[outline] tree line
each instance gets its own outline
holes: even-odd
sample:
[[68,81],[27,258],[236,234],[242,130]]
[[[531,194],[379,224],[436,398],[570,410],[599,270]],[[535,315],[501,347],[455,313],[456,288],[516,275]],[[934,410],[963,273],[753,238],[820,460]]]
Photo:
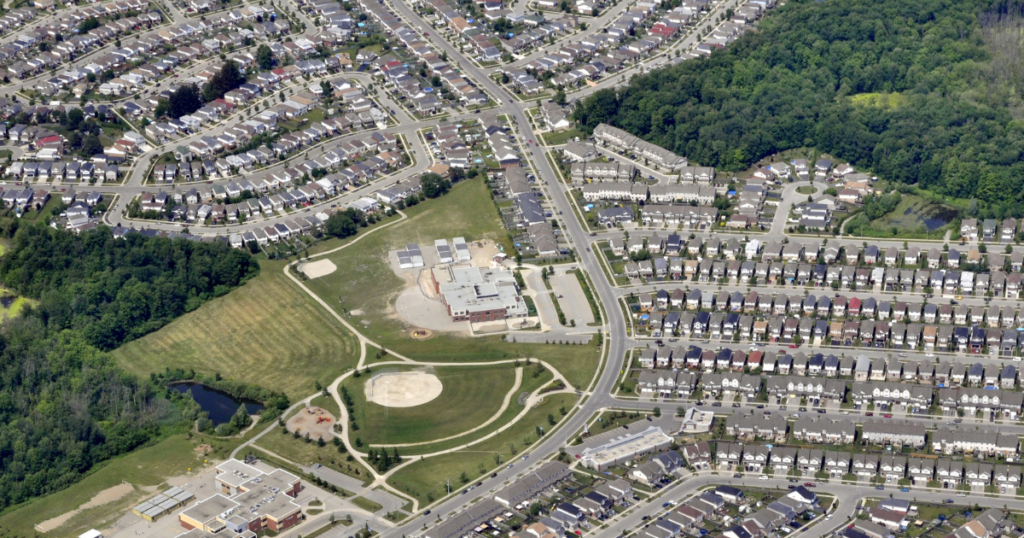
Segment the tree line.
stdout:
[[135,233],[116,240],[106,226],[80,235],[12,219],[0,227],[12,245],[0,260],[0,284],[37,303],[23,309],[19,316],[0,322],[0,510],[40,495],[55,492],[76,482],[97,463],[132,450],[171,431],[179,431],[201,415],[196,403],[183,395],[169,395],[165,387],[121,371],[104,351],[157,329],[178,316],[244,283],[258,272],[258,264],[246,254],[220,242],[195,242],[184,239],[147,238]]
[[862,0],[836,1],[794,0],[772,11],[758,26],[718,53],[632,78],[623,90],[601,90],[579,102],[572,117],[587,134],[604,121],[705,165],[733,171],[744,170],[759,160],[793,148],[814,147],[899,184],[916,185],[950,197],[981,201],[979,216],[1023,216],[1024,208],[1024,131],[1021,127],[1021,82],[998,74],[1002,62],[993,62],[994,47],[987,45],[984,21],[989,35],[1001,19],[1021,20],[1020,0],[966,0],[958,3],[947,0]]

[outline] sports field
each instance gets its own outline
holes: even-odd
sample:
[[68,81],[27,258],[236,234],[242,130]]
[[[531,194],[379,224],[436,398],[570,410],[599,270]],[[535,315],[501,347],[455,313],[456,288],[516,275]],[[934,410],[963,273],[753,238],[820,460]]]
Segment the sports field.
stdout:
[[[507,464],[522,465],[521,452],[538,440],[537,427],[542,427],[547,432],[551,427],[547,419],[549,414],[561,421],[560,407],[571,408],[575,401],[575,396],[564,394],[548,396],[541,405],[530,410],[524,418],[512,427],[493,438],[463,450],[417,461],[400,470],[388,479],[388,483],[399,490],[419,499],[422,506],[444,496],[446,480],[450,480],[452,492],[460,491],[469,485],[483,480],[485,487],[494,487],[485,480],[498,466]],[[467,482],[462,482],[462,473],[466,473]]]
[[[459,367],[437,368],[435,374],[442,383],[442,394],[430,402],[414,407],[386,407],[366,401],[364,388],[370,377],[362,375],[358,378],[350,377],[344,382],[353,399],[355,411],[354,415],[360,430],[349,432],[350,441],[360,438],[366,445],[415,443],[441,439],[467,431],[487,421],[500,409],[504,398],[514,385],[515,371],[512,364],[486,367]],[[516,403],[513,395],[512,405]]]
[[261,261],[261,274],[243,286],[179,318],[167,326],[138,340],[131,342],[112,352],[113,357],[128,371],[142,375],[177,367],[209,373],[219,373],[225,377],[283,391],[294,401],[314,392],[317,379],[325,386],[347,369],[355,366],[359,356],[358,342],[348,331],[283,274],[284,261]]

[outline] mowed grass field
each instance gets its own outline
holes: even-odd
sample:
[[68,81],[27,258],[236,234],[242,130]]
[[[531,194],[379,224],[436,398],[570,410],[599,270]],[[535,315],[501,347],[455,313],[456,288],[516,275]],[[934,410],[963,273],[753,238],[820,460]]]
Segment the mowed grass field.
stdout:
[[[345,384],[354,402],[355,418],[360,430],[349,432],[350,440],[360,439],[366,445],[416,443],[437,440],[462,433],[484,423],[498,412],[506,395],[513,387],[515,379],[515,368],[510,364],[485,367],[449,367],[437,368],[435,373],[442,384],[442,392],[438,397],[424,404],[412,407],[386,407],[366,400],[365,388],[371,377],[366,375],[346,379]],[[516,405],[514,394],[510,406]],[[371,370],[371,376],[378,372]]]
[[[547,397],[541,405],[532,409],[516,424],[496,437],[462,450],[417,461],[398,471],[387,480],[389,484],[419,500],[421,508],[434,500],[445,496],[445,481],[450,480],[453,493],[479,481],[489,488],[497,485],[488,483],[490,473],[498,466],[510,463],[521,465],[520,453],[538,440],[537,427],[542,427],[546,433],[552,428],[547,419],[549,414],[558,421],[563,419],[559,411],[560,407],[571,408],[575,401],[575,395],[559,394]],[[466,473],[467,481],[461,482],[461,473]]]
[[282,273],[285,261],[262,261],[260,275],[227,295],[210,302],[161,329],[112,352],[113,357],[128,371],[142,375],[177,367],[209,373],[218,373],[227,378],[242,381],[285,392],[294,401],[315,392],[315,381],[327,385],[347,369],[355,366],[359,357],[358,341],[341,324]]

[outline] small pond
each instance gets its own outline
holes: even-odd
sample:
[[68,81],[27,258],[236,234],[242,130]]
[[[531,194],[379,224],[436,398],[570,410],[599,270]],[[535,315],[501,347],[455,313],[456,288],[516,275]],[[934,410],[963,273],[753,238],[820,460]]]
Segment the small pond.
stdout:
[[240,404],[244,403],[249,414],[251,415],[260,413],[265,407],[258,402],[246,400],[238,400],[229,395],[194,382],[184,382],[171,385],[172,389],[185,393],[191,390],[193,399],[199,404],[204,411],[208,412],[210,418],[215,425],[227,423],[238,409]]
[[11,307],[17,299],[17,297],[12,295],[10,296],[4,295],[6,296],[0,296],[0,305],[3,309],[7,309]]
[[958,217],[957,209],[943,205],[935,204],[920,208],[912,206],[908,208],[904,211],[904,216],[914,216],[925,226],[928,231],[934,231],[947,225]]

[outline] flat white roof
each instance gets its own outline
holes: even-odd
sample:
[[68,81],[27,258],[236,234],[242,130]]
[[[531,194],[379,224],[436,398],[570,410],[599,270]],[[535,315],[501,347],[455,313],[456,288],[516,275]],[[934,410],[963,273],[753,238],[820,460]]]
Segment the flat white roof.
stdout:
[[256,468],[246,464],[236,459],[231,459],[222,463],[216,467],[218,473],[216,477],[217,480],[232,487],[237,487],[254,478],[264,475],[264,472]]

